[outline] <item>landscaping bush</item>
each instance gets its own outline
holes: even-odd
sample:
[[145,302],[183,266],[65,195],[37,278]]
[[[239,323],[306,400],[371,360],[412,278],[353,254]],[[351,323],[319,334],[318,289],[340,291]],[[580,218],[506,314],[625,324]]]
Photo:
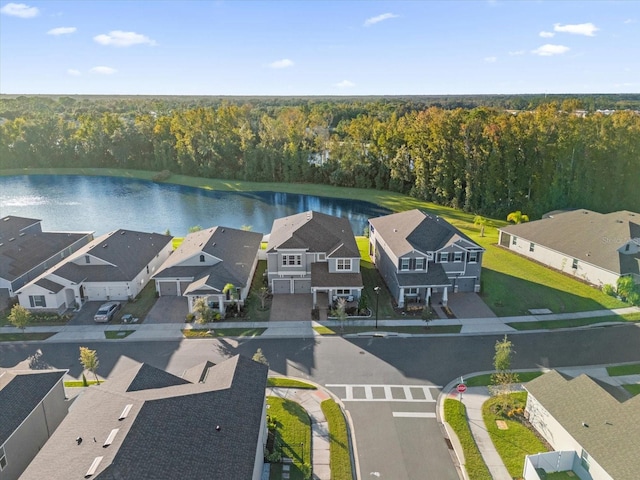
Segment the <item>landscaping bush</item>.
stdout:
[[609,296],[616,297],[617,293],[614,286],[609,284],[604,284],[602,287],[602,292]]

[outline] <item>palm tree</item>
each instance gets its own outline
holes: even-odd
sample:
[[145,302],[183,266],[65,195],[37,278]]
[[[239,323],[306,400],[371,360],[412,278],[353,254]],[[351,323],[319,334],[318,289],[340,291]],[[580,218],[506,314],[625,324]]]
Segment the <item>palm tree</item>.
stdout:
[[480,237],[484,237],[485,230],[485,226],[491,226],[491,224],[490,220],[485,217],[478,215],[477,214],[474,218],[474,225],[479,226],[480,226]]
[[515,211],[510,213],[507,217],[507,221],[512,222],[515,224],[518,224],[529,221],[529,219],[528,215],[524,214],[523,215],[521,211]]
[[231,283],[227,283],[223,289],[223,293],[228,295],[230,299],[236,303],[238,313],[240,313],[240,305],[238,301],[238,291],[236,287]]

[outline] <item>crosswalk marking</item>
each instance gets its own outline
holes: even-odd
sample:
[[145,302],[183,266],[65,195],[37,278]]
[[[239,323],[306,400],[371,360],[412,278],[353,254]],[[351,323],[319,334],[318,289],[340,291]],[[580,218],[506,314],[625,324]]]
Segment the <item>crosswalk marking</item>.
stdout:
[[408,418],[436,418],[436,416],[435,412],[392,412],[393,416],[393,417]]
[[[341,401],[358,401],[381,402],[410,402],[433,403],[436,401],[432,392],[435,388],[437,397],[438,390],[443,387],[428,385],[394,385],[372,384],[327,384],[326,387],[331,388],[343,388],[345,393]],[[380,398],[374,398],[374,389],[378,392],[384,395]],[[420,398],[419,391],[424,398]]]

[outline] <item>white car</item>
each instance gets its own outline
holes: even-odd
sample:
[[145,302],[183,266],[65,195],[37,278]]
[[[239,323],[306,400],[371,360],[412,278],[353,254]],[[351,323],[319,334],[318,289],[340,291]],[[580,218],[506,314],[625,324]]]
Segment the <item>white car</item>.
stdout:
[[114,316],[121,306],[119,302],[107,302],[99,307],[98,311],[94,316],[94,321],[98,323],[106,323],[113,319]]

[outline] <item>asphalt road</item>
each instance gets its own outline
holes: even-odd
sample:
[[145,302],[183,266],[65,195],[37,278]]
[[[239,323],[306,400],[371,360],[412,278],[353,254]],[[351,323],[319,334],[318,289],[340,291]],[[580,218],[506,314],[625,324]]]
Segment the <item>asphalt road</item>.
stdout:
[[[100,362],[98,373],[106,378],[131,365],[131,359],[145,362],[179,375],[186,369],[206,359],[217,361],[238,353],[250,356],[260,347],[269,361],[272,372],[309,379],[328,387],[345,402],[354,422],[362,478],[384,478],[397,480],[458,478],[433,413],[440,388],[461,375],[491,369],[495,343],[500,335],[396,338],[322,338],[304,339],[200,340],[133,342],[104,342],[84,345],[97,350]],[[640,326],[631,325],[582,330],[510,335],[515,351],[513,368],[559,367],[631,362],[640,362]],[[0,368],[65,368],[73,377],[79,377],[82,371],[78,359],[78,344],[58,343],[0,344]]]

